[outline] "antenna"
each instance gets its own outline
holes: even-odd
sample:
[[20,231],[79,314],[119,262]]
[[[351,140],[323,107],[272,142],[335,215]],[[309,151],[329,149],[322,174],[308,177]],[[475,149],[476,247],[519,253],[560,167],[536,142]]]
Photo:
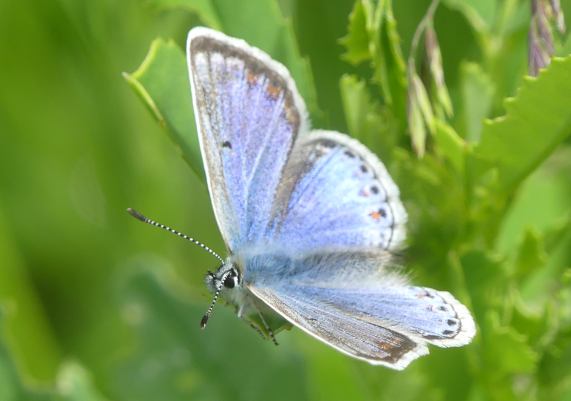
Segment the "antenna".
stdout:
[[203,330],[206,326],[208,321],[212,313],[214,307],[216,303],[222,289],[223,285],[224,282],[231,272],[232,271],[227,271],[221,278],[216,285],[216,287],[214,295],[210,305],[207,311],[203,316],[200,323],[200,326]]
[[169,227],[148,218],[143,215],[139,212],[131,208],[128,208],[127,211],[130,215],[143,222],[165,230],[170,232],[201,247],[224,264],[224,260],[219,255],[207,246],[199,241]]

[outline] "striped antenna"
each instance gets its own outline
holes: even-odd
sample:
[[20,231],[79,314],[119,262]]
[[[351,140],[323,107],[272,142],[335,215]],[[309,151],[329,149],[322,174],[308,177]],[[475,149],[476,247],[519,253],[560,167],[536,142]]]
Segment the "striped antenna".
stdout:
[[169,227],[148,218],[143,215],[139,212],[131,208],[128,208],[127,211],[130,215],[143,222],[165,230],[170,232],[199,246],[215,257],[224,264],[224,260],[215,252],[207,246],[199,241]]
[[223,284],[227,277],[230,275],[231,271],[227,271],[221,278],[216,285],[215,292],[212,300],[207,311],[203,316],[200,323],[200,327],[203,329],[205,328],[210,317],[213,311],[213,309],[217,301],[223,286]]

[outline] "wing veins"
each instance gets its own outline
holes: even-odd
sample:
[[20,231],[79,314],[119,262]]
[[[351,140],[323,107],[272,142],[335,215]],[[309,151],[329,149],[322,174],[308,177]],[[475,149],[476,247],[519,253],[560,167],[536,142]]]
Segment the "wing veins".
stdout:
[[332,160],[334,155],[339,150],[335,150],[330,152],[326,155],[327,159],[323,163],[313,175],[313,176],[308,183],[306,183],[297,197],[296,201],[292,204],[289,203],[287,213],[289,215],[291,211],[295,209],[297,205],[301,202],[301,200],[307,191],[313,184],[322,171]]

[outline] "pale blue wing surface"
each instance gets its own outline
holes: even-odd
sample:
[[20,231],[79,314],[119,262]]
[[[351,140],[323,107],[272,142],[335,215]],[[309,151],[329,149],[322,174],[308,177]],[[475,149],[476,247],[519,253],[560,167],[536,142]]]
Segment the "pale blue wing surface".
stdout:
[[381,162],[363,145],[343,134],[332,132],[316,131],[299,141],[286,172],[284,183],[274,205],[275,219],[268,237],[294,253],[312,251],[318,249],[331,250],[398,249],[405,237],[406,213],[399,198],[399,191]]
[[323,342],[350,356],[375,364],[387,366],[399,370],[404,369],[412,360],[429,353],[425,344],[416,342],[412,339],[390,328],[370,322],[365,321],[346,313],[342,313],[315,299],[309,298],[300,298],[298,293],[289,291],[287,287],[269,288],[253,288],[252,292],[293,324]]
[[285,287],[281,290],[299,299],[311,299],[316,302],[369,323],[392,328],[397,331],[415,338],[420,338],[429,343],[444,347],[465,345],[471,341],[473,333],[473,323],[466,309],[447,292],[442,292],[423,287],[406,286],[400,287],[381,285],[375,288],[337,288],[298,286]]
[[306,122],[305,107],[287,70],[280,64],[270,59],[266,54],[242,41],[205,28],[195,28],[188,33],[187,54],[194,107],[209,189],[217,221],[224,238],[231,251],[245,244],[256,244],[265,234],[271,217],[273,201],[291,150],[298,133],[304,131]]
[[276,256],[254,255],[247,257],[247,270],[246,285],[257,296],[292,323],[325,342],[355,357],[401,369],[415,358],[428,352],[424,344],[429,343],[442,347],[460,346],[469,343],[475,334],[474,322],[466,307],[447,292],[442,292],[427,288],[411,286],[397,270],[387,268],[387,252],[382,250],[362,252],[317,253],[295,257],[283,255]]

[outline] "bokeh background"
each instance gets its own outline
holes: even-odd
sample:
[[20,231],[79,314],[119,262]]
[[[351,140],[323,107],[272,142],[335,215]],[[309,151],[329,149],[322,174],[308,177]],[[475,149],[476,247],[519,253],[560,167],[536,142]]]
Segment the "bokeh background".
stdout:
[[[502,0],[442,0],[432,18],[422,19],[431,2],[415,0],[386,1],[320,0],[121,0],[0,0],[0,400],[150,400],[571,400],[571,81],[570,42],[557,25],[571,10],[571,2],[544,1]],[[349,359],[296,330],[279,334],[279,348],[264,340],[220,304],[204,332],[198,323],[210,300],[202,280],[207,269],[216,269],[217,261],[187,242],[134,221],[124,210],[130,206],[201,240],[220,253],[224,250],[201,174],[182,48],[190,27],[207,25],[243,38],[269,52],[289,67],[307,101],[314,126],[351,133],[381,156],[400,187],[410,215],[410,244],[402,260],[416,283],[452,291],[473,310],[480,330],[473,344],[461,349],[435,350],[400,373]],[[529,52],[561,56],[536,78],[526,78]],[[438,43],[411,45],[416,30],[423,38],[428,31],[437,33]],[[422,86],[409,85],[417,76]]]

